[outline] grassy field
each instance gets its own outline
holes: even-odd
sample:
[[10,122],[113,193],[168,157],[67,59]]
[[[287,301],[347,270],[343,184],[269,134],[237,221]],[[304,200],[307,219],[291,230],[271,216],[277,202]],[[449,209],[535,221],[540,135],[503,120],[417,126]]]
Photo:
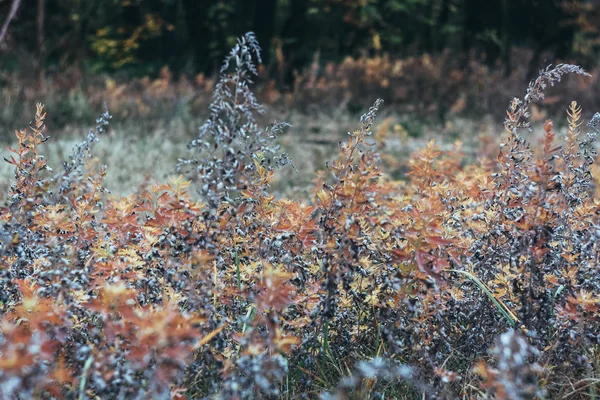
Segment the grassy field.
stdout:
[[[112,126],[108,136],[101,138],[95,146],[93,162],[110,167],[104,185],[115,196],[125,196],[135,193],[142,185],[165,181],[169,177],[178,175],[176,168],[178,158],[192,157],[193,153],[186,146],[194,138],[203,120],[197,117],[193,122],[177,120],[171,122],[165,127],[157,127],[149,132],[137,121],[124,121]],[[357,116],[341,110],[310,115],[300,112],[281,113],[267,108],[267,113],[262,119],[266,121],[287,121],[293,126],[277,140],[283,151],[289,153],[297,168],[281,171],[273,181],[273,190],[277,193],[295,198],[305,196],[316,172],[325,169],[326,163],[338,152],[338,142],[347,138],[347,133],[355,130]],[[480,139],[498,141],[503,131],[501,124],[490,117],[475,121],[457,118],[444,124],[416,124],[407,117],[384,108],[380,122],[376,123],[375,131],[383,140],[378,144],[384,146],[386,154],[399,160],[408,158],[411,153],[433,139],[442,148],[448,148],[459,138],[464,144],[464,149],[473,158],[480,147]],[[52,138],[43,146],[43,152],[52,168],[56,170],[71,152],[73,146],[81,142],[87,134],[90,126],[68,127],[56,129],[48,129],[46,134]],[[0,187],[4,195],[13,176],[14,167],[7,163],[0,163]],[[16,144],[16,137],[6,141],[2,144],[3,149]],[[20,126],[14,126],[15,130],[24,128],[28,122],[23,120]]]

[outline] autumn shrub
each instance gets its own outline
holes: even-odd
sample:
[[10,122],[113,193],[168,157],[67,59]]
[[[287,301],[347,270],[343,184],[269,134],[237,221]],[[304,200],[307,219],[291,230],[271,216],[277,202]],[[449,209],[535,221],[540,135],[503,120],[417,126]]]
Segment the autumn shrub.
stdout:
[[[369,57],[347,57],[338,63],[322,62],[316,57],[311,67],[296,73],[292,92],[284,97],[289,105],[310,112],[323,107],[334,109],[341,106],[353,111],[368,107],[370,99],[380,97],[385,98],[388,105],[400,113],[416,117],[421,124],[431,121],[443,121],[458,117],[479,118],[483,115],[490,115],[499,121],[503,120],[506,99],[511,97],[523,87],[531,78],[528,64],[534,55],[526,49],[515,48],[511,57],[517,61],[507,76],[502,68],[489,65],[474,55],[459,57],[453,52],[447,51],[437,54],[423,54],[418,56],[395,58],[382,54]],[[573,79],[556,89],[553,95],[534,105],[533,119],[540,120],[545,115],[558,113],[562,108],[559,99],[577,94],[579,102],[590,108],[598,107],[594,95],[597,78],[587,79]]]
[[[518,60],[507,77],[500,66],[490,66],[476,56],[458,57],[451,52],[396,58],[383,54],[366,57],[347,57],[338,63],[319,60],[318,53],[310,66],[295,73],[293,82],[288,85],[270,69],[257,65],[258,76],[253,90],[260,103],[267,105],[267,116],[259,116],[257,120],[263,123],[272,115],[285,115],[289,118],[296,114],[312,116],[335,113],[347,114],[353,118],[371,105],[373,99],[385,98],[387,109],[398,115],[405,116],[414,127],[435,126],[446,121],[463,118],[480,119],[491,114],[498,122],[503,120],[506,99],[518,92],[531,78],[528,66],[535,55],[526,49],[515,48],[511,58]],[[67,127],[82,127],[94,115],[92,110],[99,109],[106,101],[114,117],[113,124],[116,128],[122,128],[130,134],[145,135],[163,129],[186,139],[195,133],[199,121],[204,120],[218,76],[201,73],[175,75],[165,65],[156,76],[133,78],[120,74],[85,76],[77,67],[49,73],[41,94],[30,75],[4,71],[0,72],[1,92],[0,126],[4,140],[15,125],[29,118],[29,110],[42,100],[50,113],[46,122],[50,132]],[[540,123],[549,115],[555,115],[564,108],[561,99],[577,96],[578,102],[588,109],[600,108],[597,97],[598,85],[596,68],[591,79],[571,79],[555,90],[552,95],[532,107],[532,119]]]
[[[579,66],[561,64],[541,71],[522,98],[510,102],[505,123],[506,135],[496,157],[464,163],[459,142],[451,151],[441,152],[432,141],[404,162],[409,173],[401,181],[390,178],[371,134],[383,101],[377,100],[360,119],[359,127],[339,144],[339,155],[316,176],[310,196],[301,200],[274,197],[269,186],[279,167],[294,168],[276,144],[276,135],[288,126],[280,123],[263,126],[257,121],[262,109],[251,90],[261,51],[252,32],[241,37],[221,68],[206,122],[189,145],[194,157],[179,160],[182,176],[123,198],[110,197],[102,183],[109,169],[86,162],[108,128],[110,116],[107,110],[58,172],[50,170],[43,155],[45,112],[40,104],[30,128],[16,132],[17,144],[5,157],[16,172],[0,215],[0,398],[150,398],[157,399],[212,398],[494,398],[499,399],[584,398],[597,392],[600,363],[600,275],[598,271],[599,203],[595,193],[594,148],[600,114],[592,117],[584,134],[582,109],[573,101],[568,109],[566,134],[559,143],[551,121],[545,122],[543,143],[533,146],[522,133],[531,127],[531,104],[543,100],[545,90],[568,74],[587,75]],[[193,201],[189,190],[197,191],[201,201]]]

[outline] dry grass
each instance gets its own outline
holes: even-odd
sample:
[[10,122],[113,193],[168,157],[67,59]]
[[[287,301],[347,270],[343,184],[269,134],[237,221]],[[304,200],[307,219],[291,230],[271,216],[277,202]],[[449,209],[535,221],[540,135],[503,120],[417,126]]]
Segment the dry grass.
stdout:
[[[105,181],[107,189],[116,196],[126,196],[134,193],[145,183],[161,182],[177,174],[175,168],[178,158],[191,155],[186,146],[197,130],[189,127],[201,125],[198,119],[196,125],[180,120],[174,120],[165,127],[160,127],[149,133],[135,121],[127,121],[112,128],[110,134],[96,144],[93,162],[108,166],[109,172]],[[295,198],[304,197],[309,189],[316,172],[325,168],[325,163],[337,153],[338,142],[345,139],[354,128],[356,116],[342,110],[325,113],[308,114],[294,111],[285,114],[269,108],[265,120],[288,120],[293,126],[279,141],[283,151],[287,152],[294,161],[297,170],[284,169],[274,178],[273,187],[275,193]],[[478,121],[457,118],[443,125],[415,125],[405,116],[389,112],[374,126],[378,136],[383,139],[386,154],[398,159],[406,159],[415,150],[423,147],[426,141],[434,139],[441,148],[449,148],[458,138],[465,143],[465,150],[474,157],[481,146],[480,139],[496,141],[502,131],[502,127],[490,118],[484,118]],[[58,132],[49,129],[48,135],[53,139],[44,144],[44,152],[52,169],[58,169],[61,163],[68,155],[75,144],[80,143],[87,133],[87,127],[68,127]],[[6,162],[0,162],[0,198],[4,195],[12,179],[14,168]],[[16,139],[1,144],[5,156],[7,146],[14,146]],[[404,127],[413,127],[414,131],[409,131]]]

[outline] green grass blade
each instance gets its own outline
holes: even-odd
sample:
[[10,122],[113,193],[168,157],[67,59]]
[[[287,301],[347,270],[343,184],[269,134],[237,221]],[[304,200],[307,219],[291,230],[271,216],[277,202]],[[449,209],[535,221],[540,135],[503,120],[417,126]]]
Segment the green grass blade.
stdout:
[[238,254],[236,250],[235,255],[235,259],[236,273],[238,288],[241,292],[242,289],[241,278],[240,268],[240,264]]
[[512,327],[517,327],[517,322],[504,308],[493,295],[489,289],[475,276],[469,272],[458,270],[450,270],[450,272],[454,272],[465,276],[474,283],[488,296],[495,306],[506,319]]

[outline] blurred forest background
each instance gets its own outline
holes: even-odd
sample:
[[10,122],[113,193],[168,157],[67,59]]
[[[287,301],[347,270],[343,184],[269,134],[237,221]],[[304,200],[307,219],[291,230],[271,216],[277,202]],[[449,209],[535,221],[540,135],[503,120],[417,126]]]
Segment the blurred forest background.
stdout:
[[318,53],[322,61],[340,62],[347,56],[359,57],[387,54],[393,57],[419,56],[425,53],[434,55],[449,51],[465,63],[471,54],[483,57],[490,66],[499,63],[508,75],[514,62],[511,51],[516,46],[529,48],[533,53],[530,63],[536,74],[543,52],[550,52],[558,58],[575,57],[581,62],[595,60],[600,37],[598,1],[574,0],[229,0],[1,0],[0,5],[5,25],[10,17],[12,22],[2,37],[4,69],[22,68],[25,58],[29,67],[37,67],[38,73],[57,72],[66,68],[78,68],[83,74],[124,71],[132,75],[157,75],[165,64],[176,75],[183,73],[214,73],[238,36],[248,31],[254,31],[265,49],[264,60],[274,77],[280,71],[279,84],[291,83],[293,71],[306,68]]
[[[168,133],[170,140],[186,141],[193,137],[207,109],[222,59],[243,33],[254,30],[263,49],[263,63],[256,81],[257,96],[267,109],[266,118],[291,121],[307,141],[337,143],[338,135],[354,128],[355,115],[368,108],[377,97],[384,98],[390,132],[403,137],[420,137],[433,130],[446,137],[463,139],[482,128],[476,121],[501,122],[511,97],[521,96],[528,81],[547,65],[565,62],[580,64],[594,75],[590,78],[574,78],[550,91],[544,103],[532,109],[534,121],[563,114],[567,104],[575,98],[589,113],[600,110],[598,55],[600,51],[600,0],[118,0],[0,0],[0,141],[13,140],[12,132],[30,121],[36,101],[45,103],[48,114],[48,130],[66,135],[71,131],[90,126],[106,101],[113,116],[113,127],[134,136],[147,138]],[[471,129],[455,121],[469,121]]]
[[[88,118],[76,109],[98,96],[85,96],[77,91],[114,89],[126,98],[136,77],[141,91],[158,79],[157,86],[185,81],[190,90],[209,89],[222,59],[242,33],[254,31],[264,49],[264,65],[259,82],[267,102],[275,103],[285,96],[302,108],[316,102],[343,103],[351,111],[359,111],[377,96],[421,113],[430,111],[443,120],[449,111],[490,112],[495,104],[489,98],[500,94],[487,86],[518,73],[518,88],[547,64],[565,61],[578,63],[589,69],[595,68],[600,44],[600,0],[188,0],[0,0],[2,27],[0,31],[0,81],[3,87],[16,86],[20,89],[9,99],[26,100],[32,95],[39,98],[55,90],[72,95],[61,99],[62,124]],[[187,92],[187,98],[175,103],[175,110],[196,97]],[[329,85],[326,92],[325,99],[318,90]],[[139,112],[153,104],[138,104]],[[12,120],[7,114],[2,120],[4,126]],[[483,103],[479,92],[487,90]]]

